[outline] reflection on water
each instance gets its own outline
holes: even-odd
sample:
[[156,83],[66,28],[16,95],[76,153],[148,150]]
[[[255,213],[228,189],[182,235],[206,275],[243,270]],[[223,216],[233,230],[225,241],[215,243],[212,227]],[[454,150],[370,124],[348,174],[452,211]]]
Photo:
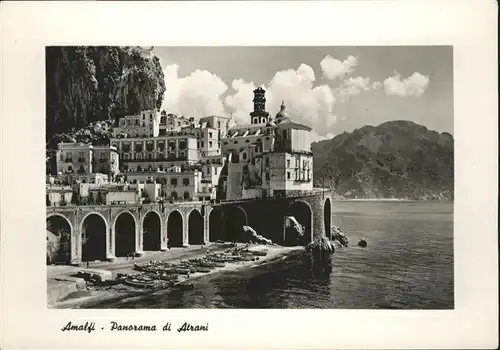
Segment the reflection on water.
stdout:
[[[435,309],[448,309],[454,307],[453,273],[453,204],[449,202],[384,202],[340,201],[332,203],[334,218],[333,223],[343,228],[349,238],[351,247],[340,249],[325,262],[321,263],[304,251],[296,252],[284,259],[263,266],[203,277],[193,290],[174,290],[164,295],[147,296],[139,301],[99,305],[105,308],[292,308]],[[368,247],[364,249],[354,246],[363,236],[368,242]]]

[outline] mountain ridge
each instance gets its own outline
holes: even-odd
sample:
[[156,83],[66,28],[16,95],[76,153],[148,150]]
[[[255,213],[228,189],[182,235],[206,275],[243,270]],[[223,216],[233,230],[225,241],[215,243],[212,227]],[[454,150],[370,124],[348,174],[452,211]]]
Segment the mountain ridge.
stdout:
[[376,199],[380,198],[395,199],[428,199],[449,200],[454,198],[454,139],[450,133],[433,131],[424,126],[410,121],[397,120],[382,123],[377,126],[367,125],[357,129],[350,133],[344,132],[331,139],[312,143],[312,149],[314,156],[314,176],[315,186],[332,187],[336,195],[340,198]]

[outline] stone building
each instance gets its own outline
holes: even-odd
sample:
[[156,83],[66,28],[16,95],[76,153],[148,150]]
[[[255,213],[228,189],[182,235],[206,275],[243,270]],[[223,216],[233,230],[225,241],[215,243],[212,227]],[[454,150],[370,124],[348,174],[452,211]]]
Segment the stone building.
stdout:
[[112,146],[95,146],[79,143],[59,143],[56,155],[56,165],[58,174],[75,174],[84,175],[96,173],[101,173],[113,176],[119,173],[119,157],[117,149]]
[[274,196],[283,196],[311,191],[313,190],[312,172],[313,160],[310,134],[312,129],[308,126],[294,121],[287,112],[284,102],[273,120],[265,108],[265,90],[259,87],[254,92],[254,109],[250,114],[250,124],[238,125],[229,129],[226,137],[221,140],[222,153],[227,158],[227,168],[220,182],[223,188],[220,198],[230,200]]

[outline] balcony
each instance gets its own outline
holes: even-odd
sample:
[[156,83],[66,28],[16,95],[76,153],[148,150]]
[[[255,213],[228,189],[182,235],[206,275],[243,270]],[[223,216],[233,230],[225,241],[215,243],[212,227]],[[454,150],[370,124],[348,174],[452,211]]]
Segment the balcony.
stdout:
[[149,158],[143,159],[125,159],[122,161],[127,162],[135,162],[133,163],[140,162],[146,162],[153,163],[158,162],[177,161],[187,161],[187,156],[182,156],[184,157],[175,157],[159,158],[155,158],[147,159]]

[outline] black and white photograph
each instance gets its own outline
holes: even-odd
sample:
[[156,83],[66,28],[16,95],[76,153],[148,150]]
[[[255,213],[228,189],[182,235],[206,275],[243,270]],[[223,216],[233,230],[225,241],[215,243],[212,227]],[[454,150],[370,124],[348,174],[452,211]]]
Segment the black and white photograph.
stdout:
[[453,213],[454,177],[453,47],[447,46],[307,47],[240,47],[46,46],[46,149],[47,295],[49,308],[227,308],[454,309]]
[[0,349],[321,349],[498,349],[498,5],[492,1],[269,1],[9,1],[0,3],[0,111]]

